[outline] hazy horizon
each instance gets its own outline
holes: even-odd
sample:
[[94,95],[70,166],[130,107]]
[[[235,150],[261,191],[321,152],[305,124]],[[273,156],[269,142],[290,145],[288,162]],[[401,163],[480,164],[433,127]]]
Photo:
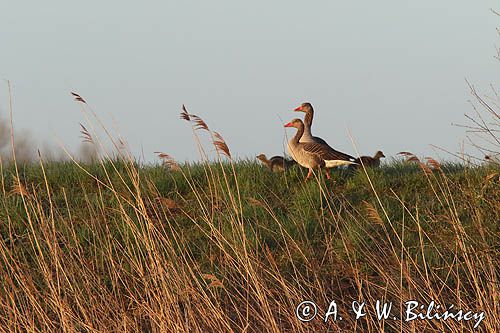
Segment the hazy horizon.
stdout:
[[[423,0],[418,2],[385,1],[381,3],[321,2],[308,3],[255,1],[244,4],[224,1],[197,4],[185,2],[116,3],[91,1],[77,4],[59,1],[26,4],[18,1],[0,5],[0,38],[2,42],[0,77],[12,83],[15,130],[27,130],[34,144],[57,146],[60,139],[71,151],[77,151],[81,141],[79,124],[87,121],[69,92],[74,91],[83,96],[110,129],[118,128],[136,157],[144,154],[147,161],[156,161],[155,151],[164,151],[179,161],[199,159],[198,152],[189,125],[178,118],[183,103],[191,113],[201,116],[212,129],[221,133],[235,158],[253,158],[256,154],[279,155],[285,150],[283,123],[304,115],[291,111],[301,103],[308,100],[316,109],[312,133],[323,138],[333,147],[356,156],[348,131],[352,134],[360,154],[369,155],[381,149],[388,158],[400,151],[409,151],[419,155],[452,158],[431,149],[430,143],[457,152],[466,131],[451,124],[467,122],[463,113],[473,113],[466,78],[482,93],[490,93],[490,85],[498,86],[500,69],[494,58],[500,20],[489,8],[499,9],[495,1],[465,2]],[[8,89],[4,81],[0,87],[0,119],[8,117]],[[294,130],[286,130],[288,137],[294,135]]]

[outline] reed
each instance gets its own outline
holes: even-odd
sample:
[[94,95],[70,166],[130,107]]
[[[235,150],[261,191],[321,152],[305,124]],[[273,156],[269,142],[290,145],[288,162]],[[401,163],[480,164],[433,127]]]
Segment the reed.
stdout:
[[[118,142],[113,137],[100,138],[93,123],[82,125],[82,135],[87,144],[99,145],[102,153],[97,161],[87,164],[75,161],[47,162],[40,156],[38,163],[1,165],[0,219],[0,330],[7,331],[52,332],[56,331],[81,332],[141,331],[148,332],[310,332],[314,331],[403,332],[471,332],[476,321],[434,320],[377,320],[375,308],[376,300],[393,301],[393,315],[404,319],[405,301],[414,300],[447,308],[451,303],[457,309],[485,312],[477,331],[500,332],[498,278],[498,222],[500,218],[499,168],[493,164],[474,166],[419,158],[410,153],[403,154],[411,161],[394,160],[378,169],[335,172],[332,182],[318,177],[316,182],[303,183],[304,171],[297,167],[278,175],[269,172],[252,160],[233,160],[226,141],[200,117],[190,114],[184,106],[180,117],[191,124],[202,160],[194,164],[179,163],[167,153],[157,153],[165,165],[140,165],[124,149],[108,152],[103,141]],[[318,316],[310,322],[300,322],[295,313],[297,305],[305,300],[313,300],[318,306]],[[342,320],[323,322],[327,308],[334,299]],[[366,304],[366,315],[356,320],[351,308],[354,301]],[[95,115],[82,97],[75,94],[89,120]],[[209,134],[208,141],[197,134],[200,130]]]

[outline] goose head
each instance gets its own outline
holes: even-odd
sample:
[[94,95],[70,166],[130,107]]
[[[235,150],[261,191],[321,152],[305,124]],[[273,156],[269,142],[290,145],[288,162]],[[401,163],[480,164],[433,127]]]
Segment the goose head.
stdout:
[[301,104],[301,105],[294,109],[295,112],[302,112],[307,113],[308,111],[312,110],[312,106],[309,102],[305,102]]
[[385,156],[382,151],[377,151],[374,157],[376,159],[385,158]]
[[288,123],[283,126],[285,127],[293,127],[298,129],[304,126],[304,125],[301,119],[296,118],[294,119]]

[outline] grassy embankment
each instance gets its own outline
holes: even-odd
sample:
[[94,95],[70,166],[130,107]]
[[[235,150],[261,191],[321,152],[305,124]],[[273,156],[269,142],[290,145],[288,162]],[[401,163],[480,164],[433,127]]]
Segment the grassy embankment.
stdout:
[[[403,322],[399,320],[377,321],[373,307],[377,299],[394,301],[393,315],[404,318],[404,302],[408,300],[435,301],[443,307],[454,304],[455,308],[486,312],[479,328],[486,332],[499,332],[498,240],[500,215],[499,168],[494,165],[475,167],[452,164],[393,162],[379,169],[352,173],[336,171],[332,181],[317,179],[303,184],[304,171],[296,167],[287,173],[273,174],[253,161],[223,162],[182,165],[177,172],[161,166],[138,166],[133,163],[108,161],[79,166],[72,162],[54,162],[2,167],[0,189],[0,326],[3,331],[98,331],[227,332],[335,331],[339,327],[349,331],[460,332],[469,330],[475,322],[440,320]],[[296,305],[307,298],[318,303],[319,316],[311,322],[301,323],[295,316]],[[322,318],[331,300],[337,301],[342,321],[323,322]],[[366,316],[356,321],[350,310],[353,300],[367,302]]]

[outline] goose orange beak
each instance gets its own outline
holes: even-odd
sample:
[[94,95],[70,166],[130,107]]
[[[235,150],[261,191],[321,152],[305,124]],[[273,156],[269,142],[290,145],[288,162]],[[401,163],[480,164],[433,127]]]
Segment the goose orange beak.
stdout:
[[303,105],[299,106],[298,107],[293,110],[295,111],[302,111],[302,106]]
[[293,127],[293,125],[290,121],[289,123],[285,124],[284,127]]

